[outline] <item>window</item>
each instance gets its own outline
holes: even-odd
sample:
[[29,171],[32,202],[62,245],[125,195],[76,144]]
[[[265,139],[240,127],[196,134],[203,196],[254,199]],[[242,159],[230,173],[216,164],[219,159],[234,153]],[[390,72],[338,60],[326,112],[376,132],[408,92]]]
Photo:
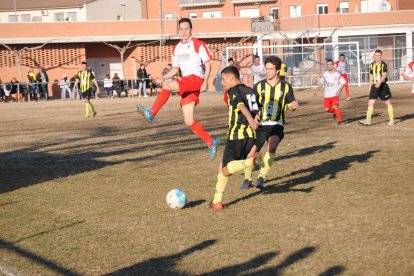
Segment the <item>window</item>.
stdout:
[[203,12],[203,18],[220,18],[222,14],[221,15],[221,11],[206,11],[208,12]]
[[252,18],[254,17],[258,17],[260,16],[259,11],[259,9],[241,9],[240,12],[240,17],[248,17]]
[[117,15],[117,19],[118,21],[122,20],[122,16],[121,15]]
[[277,19],[279,16],[279,8],[277,7],[271,7],[270,10],[269,15],[270,15],[275,19]]
[[32,22],[42,22],[42,16],[33,16],[32,18]]
[[190,12],[189,14],[189,18],[192,19],[193,18],[197,18],[197,13],[195,12]]
[[349,2],[347,2],[343,1],[345,2],[340,2],[339,11],[341,13],[349,13]]
[[67,19],[66,17],[67,21],[71,22],[76,21],[77,21],[77,13],[75,12],[68,12],[67,15]]
[[299,5],[291,5],[290,8],[290,17],[293,18],[297,17],[301,17],[301,6]]
[[361,12],[364,13],[368,12],[368,1],[366,0],[361,0]]
[[57,22],[63,22],[64,20],[64,14],[63,12],[61,13],[54,13],[54,21]]
[[317,4],[316,9],[317,14],[328,14],[328,4]]
[[20,15],[20,21],[23,22],[31,22],[31,15],[29,14],[22,14],[24,15]]
[[9,15],[8,18],[8,22],[18,22],[18,16],[16,15]]

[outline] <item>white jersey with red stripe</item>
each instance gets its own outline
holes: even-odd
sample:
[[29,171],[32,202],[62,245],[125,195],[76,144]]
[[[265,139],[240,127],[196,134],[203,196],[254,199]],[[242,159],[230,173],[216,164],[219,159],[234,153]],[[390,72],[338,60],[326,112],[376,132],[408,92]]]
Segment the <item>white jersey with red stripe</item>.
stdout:
[[408,64],[404,71],[402,75],[410,78],[413,77],[414,77],[414,61],[412,61],[412,62]]
[[346,74],[346,70],[348,65],[346,61],[341,62],[341,60],[340,62],[339,60],[335,62],[335,67],[337,71],[341,74]]
[[205,43],[197,38],[192,37],[189,41],[184,43],[180,41],[174,48],[173,51],[172,66],[176,68],[180,68],[182,77],[191,75],[195,75],[200,77],[204,79],[205,75],[204,73],[203,64],[210,60],[211,60],[212,56]]
[[340,86],[345,84],[346,82],[339,72],[333,70],[331,74],[329,71],[324,72],[320,80],[320,81],[325,87],[324,97],[327,98],[338,96],[336,94]]

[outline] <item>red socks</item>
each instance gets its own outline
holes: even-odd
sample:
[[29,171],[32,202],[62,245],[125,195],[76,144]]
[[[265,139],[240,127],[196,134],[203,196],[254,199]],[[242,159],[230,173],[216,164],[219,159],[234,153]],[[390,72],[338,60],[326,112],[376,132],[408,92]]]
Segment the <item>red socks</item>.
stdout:
[[162,89],[158,96],[157,97],[151,109],[151,115],[154,116],[155,116],[162,107],[168,100],[170,95],[170,91],[166,89]]
[[201,124],[196,121],[194,121],[192,125],[190,127],[193,132],[197,135],[210,147],[213,143],[213,139],[205,130]]
[[335,114],[338,122],[341,122],[342,121],[342,117],[340,108],[339,107],[336,109],[332,107],[330,107],[328,111],[330,113]]

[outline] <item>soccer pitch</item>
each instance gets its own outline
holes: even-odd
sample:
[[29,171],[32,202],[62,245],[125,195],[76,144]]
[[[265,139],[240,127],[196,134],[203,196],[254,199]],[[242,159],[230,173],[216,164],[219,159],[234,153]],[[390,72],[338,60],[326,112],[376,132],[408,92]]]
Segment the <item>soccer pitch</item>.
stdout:
[[[150,106],[155,97],[146,99],[130,98],[110,100],[106,99],[92,100],[99,115],[94,119],[83,119],[84,105],[79,101],[62,101],[1,104],[0,185],[0,274],[21,275],[278,275],[409,275],[414,269],[414,169],[414,101],[410,84],[391,84],[396,125],[389,127],[387,109],[381,101],[377,101],[371,127],[360,126],[357,121],[365,117],[368,98],[367,87],[350,87],[352,100],[346,102],[342,94],[340,104],[346,124],[337,126],[331,115],[322,109],[322,93],[314,98],[310,90],[294,91],[301,107],[296,112],[288,112],[284,139],[279,147],[264,190],[239,190],[243,177],[239,174],[231,177],[222,200],[228,207],[220,212],[206,208],[214,193],[217,171],[223,152],[229,115],[220,93],[202,94],[195,116],[210,134],[221,137],[217,158],[211,161],[205,144],[184,125],[177,96],[172,96],[153,123],[147,125],[134,108],[137,102]],[[164,196],[172,188],[184,188],[190,201],[185,209],[172,210],[167,207]]]

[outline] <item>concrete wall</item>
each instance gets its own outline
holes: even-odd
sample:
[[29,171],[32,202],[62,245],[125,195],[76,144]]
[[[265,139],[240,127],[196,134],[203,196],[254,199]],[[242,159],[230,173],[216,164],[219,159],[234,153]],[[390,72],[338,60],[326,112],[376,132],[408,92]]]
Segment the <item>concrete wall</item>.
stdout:
[[[36,10],[20,11],[16,11],[16,16],[17,14],[19,22],[23,22],[21,20],[21,16],[29,14],[30,15],[32,19],[31,21],[33,21],[33,17],[40,17],[42,21],[40,22],[55,22],[55,13],[64,13],[64,16],[65,20],[68,16],[68,12],[69,13],[75,12],[77,15],[77,21],[86,21],[86,16],[85,9],[83,8],[69,8],[65,9],[52,9],[48,10],[46,9]],[[14,15],[15,13],[13,12],[0,12],[0,22],[3,23],[8,23],[9,21],[9,15]]]

